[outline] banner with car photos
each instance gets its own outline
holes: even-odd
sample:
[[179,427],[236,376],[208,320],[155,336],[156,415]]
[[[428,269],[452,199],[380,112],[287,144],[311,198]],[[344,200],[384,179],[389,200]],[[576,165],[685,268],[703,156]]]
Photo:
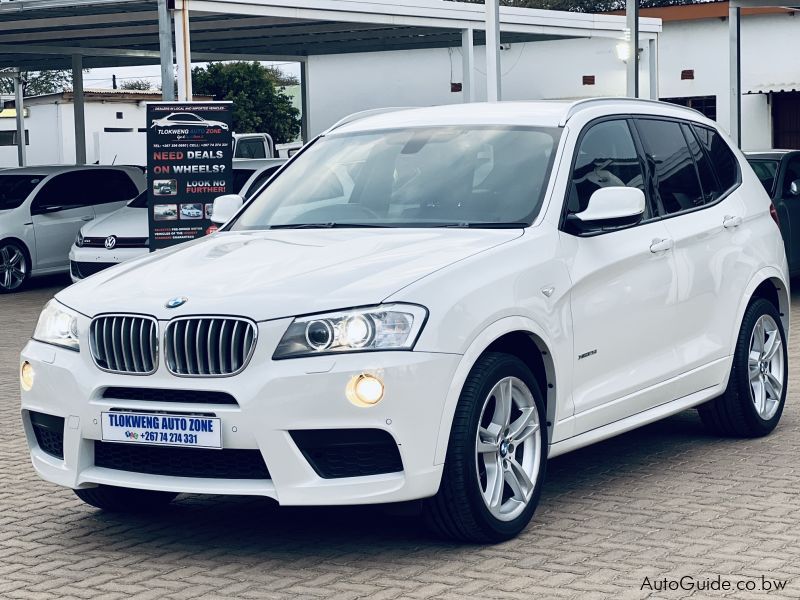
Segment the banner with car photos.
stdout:
[[221,195],[232,193],[232,102],[170,103],[148,103],[147,108],[147,167],[149,210],[149,242],[151,251],[167,247],[204,236],[215,229],[210,220],[214,199]]

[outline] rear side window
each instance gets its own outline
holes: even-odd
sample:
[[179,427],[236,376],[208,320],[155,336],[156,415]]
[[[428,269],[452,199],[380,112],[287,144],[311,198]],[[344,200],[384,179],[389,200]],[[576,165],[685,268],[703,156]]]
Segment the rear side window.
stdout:
[[738,161],[734,153],[719,133],[710,128],[698,125],[692,125],[701,143],[704,147],[710,158],[720,184],[722,195],[740,183],[740,178]]
[[644,190],[644,180],[642,166],[638,156],[627,120],[609,120],[592,125],[584,135],[580,142],[571,179],[567,206],[568,214],[582,212],[588,205],[591,195],[597,190],[604,187],[634,187]]
[[260,159],[266,158],[266,154],[265,143],[263,139],[255,138],[244,138],[246,139],[241,139],[236,143],[235,158]]
[[84,174],[84,178],[90,188],[96,192],[91,195],[91,203],[95,205],[115,202],[128,201],[139,196],[139,190],[127,173],[119,170],[107,169],[90,170]]

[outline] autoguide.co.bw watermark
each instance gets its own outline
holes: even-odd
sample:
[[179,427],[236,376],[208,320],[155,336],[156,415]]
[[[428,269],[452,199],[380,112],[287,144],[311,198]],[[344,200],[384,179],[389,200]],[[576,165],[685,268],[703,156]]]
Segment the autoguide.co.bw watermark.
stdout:
[[763,575],[757,578],[752,578],[737,580],[723,578],[719,575],[714,578],[698,578],[688,575],[675,579],[670,578],[650,579],[646,575],[639,590],[658,591],[745,591],[764,592],[783,591],[788,584],[788,580],[770,579]]

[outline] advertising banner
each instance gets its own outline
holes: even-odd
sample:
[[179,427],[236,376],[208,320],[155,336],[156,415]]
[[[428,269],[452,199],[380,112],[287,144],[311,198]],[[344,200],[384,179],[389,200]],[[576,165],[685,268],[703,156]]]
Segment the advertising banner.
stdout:
[[149,243],[152,251],[207,235],[211,226],[210,217],[214,199],[218,196],[231,193],[232,179],[232,163],[231,102],[149,103],[147,107],[147,166],[149,213]]

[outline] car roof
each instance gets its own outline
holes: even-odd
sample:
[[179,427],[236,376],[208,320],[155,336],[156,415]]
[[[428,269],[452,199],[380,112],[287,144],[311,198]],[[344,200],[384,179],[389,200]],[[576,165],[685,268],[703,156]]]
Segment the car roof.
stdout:
[[16,167],[2,170],[2,174],[16,174],[23,175],[28,174],[49,176],[55,174],[71,171],[98,169],[111,169],[127,171],[131,171],[135,170],[141,173],[141,169],[135,166],[89,165],[39,165],[37,166]]
[[330,128],[327,132],[359,132],[425,126],[468,125],[532,126],[537,127],[562,127],[571,119],[584,111],[599,109],[608,114],[642,114],[680,117],[713,125],[713,123],[696,110],[665,102],[628,98],[591,98],[574,101],[559,100],[551,101],[471,103],[415,108],[390,108],[365,111],[346,117]]

